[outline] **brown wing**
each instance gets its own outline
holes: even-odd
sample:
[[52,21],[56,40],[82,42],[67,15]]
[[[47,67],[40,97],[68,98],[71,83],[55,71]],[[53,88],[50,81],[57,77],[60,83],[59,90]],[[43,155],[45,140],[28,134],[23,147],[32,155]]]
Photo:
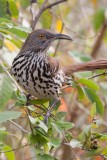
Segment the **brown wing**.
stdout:
[[48,57],[49,66],[53,76],[55,76],[59,69],[60,69],[60,65],[59,61],[52,57]]

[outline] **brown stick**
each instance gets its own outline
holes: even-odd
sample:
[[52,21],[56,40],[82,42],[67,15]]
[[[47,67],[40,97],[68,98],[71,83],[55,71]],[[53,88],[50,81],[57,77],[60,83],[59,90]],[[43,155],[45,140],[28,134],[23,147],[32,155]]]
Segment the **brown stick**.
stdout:
[[97,39],[91,53],[91,56],[94,58],[96,58],[97,52],[99,49],[101,45],[103,37],[104,37],[105,32],[107,28],[107,22],[104,22],[101,28],[100,34]]
[[63,2],[66,2],[68,0],[60,0],[49,5],[45,6],[47,2],[47,0],[45,0],[43,4],[42,5],[42,6],[39,11],[35,17],[35,18],[32,22],[31,27],[33,31],[42,13],[47,9],[51,8],[56,5]]
[[83,71],[93,71],[99,69],[107,69],[107,59],[97,59],[99,60],[95,60],[87,62],[74,64],[67,66],[62,68],[65,73],[65,75],[68,75],[66,76],[72,75],[72,73]]

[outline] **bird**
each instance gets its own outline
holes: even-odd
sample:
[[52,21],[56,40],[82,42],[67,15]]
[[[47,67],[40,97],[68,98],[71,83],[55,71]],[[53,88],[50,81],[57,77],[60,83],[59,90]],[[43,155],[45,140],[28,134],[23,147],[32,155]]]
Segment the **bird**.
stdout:
[[62,67],[59,62],[59,61],[54,58],[55,57],[50,57],[47,53],[47,51],[51,45],[52,42],[59,39],[60,40],[67,40],[72,41],[72,39],[70,36],[63,34],[53,33],[47,30],[43,29],[37,29],[39,30],[35,30],[29,34],[18,55],[14,58],[10,72],[14,77],[20,86],[29,94],[39,99],[51,99],[54,101],[53,103],[48,110],[46,114],[44,122],[48,123],[47,122],[48,118],[50,115],[52,110],[59,101],[59,97],[61,92],[61,89],[63,85],[67,84],[71,77],[71,74],[77,71],[83,71],[101,69],[105,69],[107,66],[107,60],[96,60],[79,64],[76,64]]
[[[19,85],[29,94],[39,99],[45,99],[47,98],[52,99],[56,102],[51,106],[51,110],[54,107],[59,100],[59,96],[61,92],[61,87],[67,82],[67,78],[69,79],[65,74],[63,70],[60,65],[59,61],[57,60],[53,57],[48,56],[47,51],[51,45],[52,42],[59,39],[60,40],[68,40],[72,41],[72,39],[69,35],[53,33],[47,30],[43,29],[38,29],[29,34],[18,55],[14,58],[11,69],[11,73],[15,78]],[[50,110],[48,114],[46,115],[50,114]]]

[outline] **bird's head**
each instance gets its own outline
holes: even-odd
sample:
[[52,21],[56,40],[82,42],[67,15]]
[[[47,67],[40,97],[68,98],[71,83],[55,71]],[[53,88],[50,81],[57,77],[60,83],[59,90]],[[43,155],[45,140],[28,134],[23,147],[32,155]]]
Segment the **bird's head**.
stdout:
[[72,40],[69,36],[62,34],[55,34],[43,29],[40,29],[33,31],[28,37],[25,42],[21,50],[21,54],[22,53],[26,51],[32,50],[40,52],[40,51],[42,52],[46,50],[50,47],[50,44],[55,40],[59,39]]

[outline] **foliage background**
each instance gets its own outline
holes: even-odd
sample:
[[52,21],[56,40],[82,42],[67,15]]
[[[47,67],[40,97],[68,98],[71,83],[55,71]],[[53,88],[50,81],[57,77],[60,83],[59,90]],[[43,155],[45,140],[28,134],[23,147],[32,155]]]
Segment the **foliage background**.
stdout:
[[[35,113],[28,119],[29,113],[34,112],[34,106],[30,106],[27,108],[25,104],[27,98],[18,90],[20,90],[10,77],[7,68],[10,68],[13,60],[20,50],[21,47],[27,36],[31,32],[33,25],[33,18],[38,15],[39,10],[43,6],[44,0],[4,0],[0,0],[0,58],[1,62],[0,69],[0,121],[0,153],[1,151],[0,159],[3,160],[23,160],[36,159],[37,150],[41,149],[41,146],[37,146],[35,138],[38,139],[33,134],[29,136],[30,129],[29,124],[29,120],[32,125],[36,123],[34,121]],[[98,160],[107,159],[107,107],[107,78],[104,70],[100,71],[79,73],[74,74],[75,80],[73,78],[75,86],[65,89],[61,97],[61,101],[62,105],[58,108],[58,112],[65,114],[64,112],[67,112],[66,121],[74,123],[74,127],[68,122],[68,128],[63,126],[63,131],[67,130],[71,127],[68,135],[64,132],[64,137],[61,131],[57,132],[53,131],[55,136],[51,142],[53,149],[46,145],[48,143],[43,143],[42,150],[44,156],[43,158],[41,153],[38,158],[39,160],[44,159],[53,159],[52,157],[48,157],[47,154],[55,157],[60,160],[70,160],[74,159],[91,160]],[[106,29],[107,25],[107,4],[106,0],[69,0],[45,10],[37,21],[35,29],[42,28],[49,29],[54,32],[60,32],[65,33],[71,36],[74,42],[63,41],[55,42],[50,48],[48,52],[49,56],[55,56],[61,63],[63,65],[80,62],[88,61],[97,58],[107,58],[107,33]],[[44,104],[48,107],[49,103],[39,102],[34,102],[36,106]],[[58,1],[48,0],[46,6]],[[81,86],[88,87],[88,91],[82,91]],[[92,93],[94,87],[98,96],[98,97]],[[40,127],[46,131],[46,127],[43,123]],[[90,76],[94,82],[86,81]],[[105,109],[102,117],[98,114],[103,112],[103,105]],[[36,112],[40,114],[42,112],[36,109]],[[100,74],[103,76],[92,77]],[[4,152],[7,150],[13,150],[10,152]],[[66,146],[64,143],[70,144]],[[39,142],[42,142],[42,137]],[[61,127],[61,123],[60,125],[56,127]],[[69,135],[71,131],[72,135]],[[60,145],[62,141],[63,145]],[[82,147],[78,146],[82,144]],[[37,152],[40,153],[41,150]]]

